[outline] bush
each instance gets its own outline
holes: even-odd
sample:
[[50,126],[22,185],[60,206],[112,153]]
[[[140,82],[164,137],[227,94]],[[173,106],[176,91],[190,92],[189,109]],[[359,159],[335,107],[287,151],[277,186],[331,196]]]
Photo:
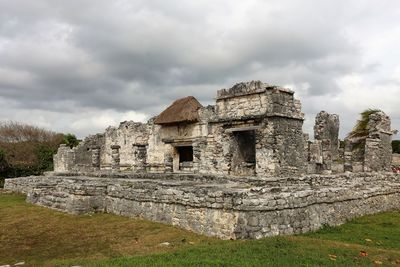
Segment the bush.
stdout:
[[400,140],[394,140],[393,139],[392,144],[393,153],[397,153],[400,154]]
[[39,161],[38,168],[38,170],[41,172],[45,171],[49,171],[53,170],[53,156],[56,152],[57,154],[57,148],[52,147],[44,145],[42,145],[38,148],[37,155]]
[[8,122],[0,123],[0,178],[8,178],[42,174],[45,171],[49,171],[53,170],[53,156],[57,151],[60,144],[64,143],[71,147],[76,146],[79,142],[75,135],[71,134],[62,134],[43,129],[37,127],[16,122]]
[[4,180],[6,176],[7,175],[5,175],[9,167],[8,163],[6,159],[6,154],[4,150],[0,149],[0,188],[3,188],[4,186]]
[[5,171],[8,167],[8,163],[6,159],[6,155],[5,151],[0,148],[0,174]]

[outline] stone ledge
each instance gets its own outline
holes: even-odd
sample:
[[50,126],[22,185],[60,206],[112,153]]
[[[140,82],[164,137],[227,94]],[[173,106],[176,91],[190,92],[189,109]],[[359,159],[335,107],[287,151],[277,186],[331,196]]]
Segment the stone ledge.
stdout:
[[397,200],[400,195],[400,176],[392,173],[371,173],[331,175],[313,175],[298,177],[259,179],[261,178],[240,178],[217,176],[154,174],[114,174],[107,176],[103,173],[92,173],[90,177],[83,174],[63,173],[53,174],[49,173],[45,176],[6,179],[5,188],[12,191],[26,193],[28,202],[77,214],[92,212],[107,212],[125,216],[138,217],[171,224],[203,234],[225,238],[257,238],[269,235],[299,233],[315,229],[324,224],[336,225],[356,216],[400,208],[400,204]]

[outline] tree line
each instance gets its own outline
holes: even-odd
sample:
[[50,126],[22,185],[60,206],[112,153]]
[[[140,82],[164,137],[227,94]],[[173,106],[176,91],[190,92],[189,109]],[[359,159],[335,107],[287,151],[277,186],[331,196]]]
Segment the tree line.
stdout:
[[4,178],[8,178],[33,175],[39,175],[46,171],[53,171],[53,156],[57,151],[60,144],[65,144],[71,147],[76,146],[79,142],[75,135],[58,133],[44,129],[39,127],[12,121],[0,123],[0,187],[4,181]]

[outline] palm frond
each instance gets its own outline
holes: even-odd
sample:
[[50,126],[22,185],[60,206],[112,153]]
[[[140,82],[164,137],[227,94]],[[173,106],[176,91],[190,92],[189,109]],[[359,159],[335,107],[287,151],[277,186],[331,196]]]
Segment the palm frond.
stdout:
[[348,138],[364,137],[368,136],[368,131],[367,126],[369,122],[369,119],[370,115],[374,114],[381,111],[382,110],[376,109],[368,109],[360,113],[361,117],[361,119],[357,121],[356,125],[348,135]]

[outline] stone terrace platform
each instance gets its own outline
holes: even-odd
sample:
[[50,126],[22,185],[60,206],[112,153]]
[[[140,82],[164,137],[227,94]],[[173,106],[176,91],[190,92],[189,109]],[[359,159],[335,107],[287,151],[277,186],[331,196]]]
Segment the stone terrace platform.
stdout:
[[28,202],[76,214],[95,212],[105,212],[124,216],[145,218],[149,220],[171,224],[202,234],[227,239],[259,238],[273,235],[302,233],[318,229],[324,224],[337,225],[355,217],[400,208],[400,175],[391,173],[348,173],[337,175],[311,175],[289,178],[247,178],[181,174],[85,173],[49,173],[43,176],[6,179],[5,188],[12,191],[26,193]]

